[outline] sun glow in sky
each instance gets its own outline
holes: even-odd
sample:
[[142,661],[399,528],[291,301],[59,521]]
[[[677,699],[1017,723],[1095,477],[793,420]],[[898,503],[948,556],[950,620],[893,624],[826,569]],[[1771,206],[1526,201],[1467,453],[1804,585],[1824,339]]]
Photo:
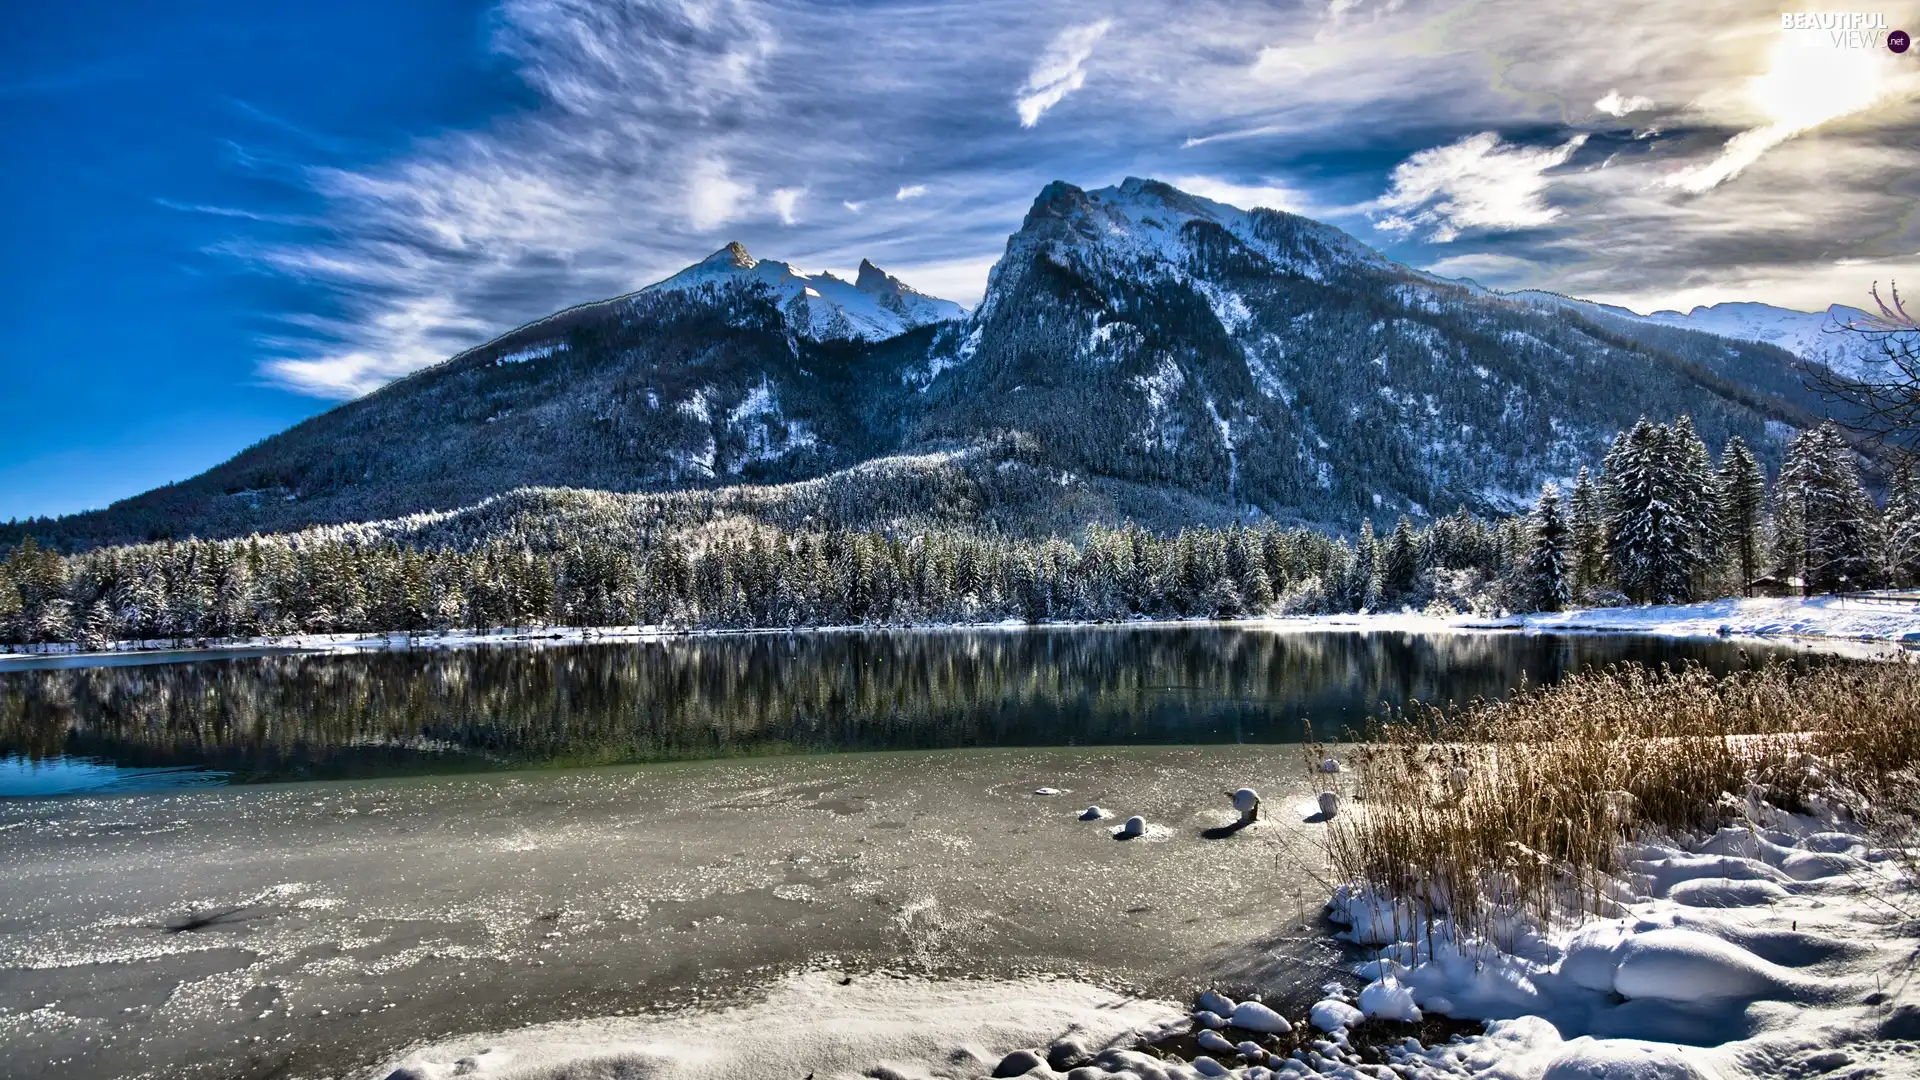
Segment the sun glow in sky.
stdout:
[[1895,58],[1884,50],[1835,47],[1818,32],[1783,33],[1771,51],[1766,71],[1748,82],[1748,98],[1775,124],[1798,133],[1871,107],[1886,92],[1888,70]]

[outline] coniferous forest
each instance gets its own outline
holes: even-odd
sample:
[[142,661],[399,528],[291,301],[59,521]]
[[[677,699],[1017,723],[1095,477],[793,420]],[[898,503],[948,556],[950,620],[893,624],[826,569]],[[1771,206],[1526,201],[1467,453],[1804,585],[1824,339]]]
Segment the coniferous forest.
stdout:
[[[1670,425],[1643,421],[1619,436],[1596,470],[1582,469],[1566,493],[1546,486],[1531,513],[1493,520],[1458,512],[1417,525],[1404,516],[1388,530],[1365,520],[1347,537],[1265,521],[1222,523],[1157,532],[1127,521],[1038,536],[1002,530],[989,505],[996,491],[914,473],[869,472],[868,488],[821,495],[822,481],[735,497],[549,492],[537,506],[489,505],[491,516],[429,515],[392,522],[225,540],[166,541],[61,554],[22,541],[0,563],[0,642],[11,647],[67,643],[94,650],[119,642],[183,642],[279,635],[561,626],[708,629],[971,622],[1211,618],[1407,609],[1443,613],[1554,610],[1573,604],[1674,603],[1751,591],[1753,583],[1823,592],[1913,583],[1920,578],[1920,492],[1911,473],[1893,470],[1882,507],[1867,494],[1853,449],[1832,424],[1799,433],[1773,481],[1737,436],[1714,457],[1684,415]],[[916,476],[923,485],[902,502],[947,507],[945,513],[881,520],[852,508]],[[1018,463],[1003,461],[980,470],[991,477]]]

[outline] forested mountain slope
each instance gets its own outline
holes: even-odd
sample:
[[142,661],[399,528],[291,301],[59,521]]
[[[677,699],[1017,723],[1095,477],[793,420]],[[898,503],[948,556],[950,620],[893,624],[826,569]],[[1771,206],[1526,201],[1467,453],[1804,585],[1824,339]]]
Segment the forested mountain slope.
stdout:
[[1243,212],[1151,181],[1131,180],[1092,193],[1061,183],[1046,188],[997,265],[985,300],[970,322],[942,327],[929,361],[928,410],[916,433],[954,437],[997,425],[1029,431],[1061,467],[1179,487],[1230,504],[1289,509],[1305,517],[1348,522],[1362,514],[1446,512],[1457,506],[1511,507],[1529,499],[1542,479],[1567,476],[1637,417],[1691,413],[1710,445],[1738,434],[1775,462],[1787,427],[1807,422],[1807,397],[1781,378],[1745,381],[1724,340],[1662,328],[1673,340],[1654,344],[1602,327],[1576,313],[1518,303],[1392,264],[1337,229],[1269,209]]
[[1810,401],[1766,348],[1662,326],[1631,334],[1567,309],[1512,300],[1393,264],[1338,229],[1287,213],[1229,208],[1150,180],[1096,190],[1049,184],[1009,242],[975,313],[918,293],[865,263],[855,283],[754,259],[735,244],[641,293],[563,311],[294,427],[204,474],[94,512],[0,531],[0,546],[29,533],[64,549],[162,537],[218,537],[451,510],[524,486],[655,492],[810,479],[877,457],[984,447],[1060,484],[1063,496],[1028,501],[1030,516],[983,515],[983,528],[1073,530],[1074,487],[1099,493],[1097,518],[1132,517],[1154,527],[1258,515],[1352,527],[1357,518],[1519,506],[1544,479],[1568,477],[1636,419],[1690,413],[1711,446],[1740,434],[1771,467],[1791,429],[1811,424]]

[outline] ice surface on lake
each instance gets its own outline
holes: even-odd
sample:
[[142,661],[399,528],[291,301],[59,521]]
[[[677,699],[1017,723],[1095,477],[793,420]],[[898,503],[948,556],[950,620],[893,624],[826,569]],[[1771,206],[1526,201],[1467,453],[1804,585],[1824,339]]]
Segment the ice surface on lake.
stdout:
[[[288,1065],[294,1076],[334,1076],[449,1034],[761,1000],[790,973],[833,969],[864,981],[876,972],[1006,980],[1048,973],[1180,1000],[1224,971],[1278,994],[1323,980],[1339,956],[1313,934],[1274,939],[1275,896],[1318,887],[1296,867],[1321,865],[1311,826],[1268,821],[1221,842],[1199,835],[1230,818],[1218,793],[1250,778],[1293,799],[1310,797],[1293,748],[1224,747],[877,754],[239,788],[106,798],[0,801],[0,1075],[236,1077]],[[1149,817],[1162,832],[1145,843],[1117,843],[1033,790],[1048,783]]]

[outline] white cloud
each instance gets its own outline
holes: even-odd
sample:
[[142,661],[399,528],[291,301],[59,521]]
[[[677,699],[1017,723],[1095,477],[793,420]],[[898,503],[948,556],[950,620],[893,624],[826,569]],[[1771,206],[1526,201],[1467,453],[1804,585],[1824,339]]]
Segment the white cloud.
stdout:
[[1244,209],[1262,207],[1306,214],[1307,200],[1300,194],[1285,187],[1274,185],[1242,185],[1205,176],[1190,175],[1175,177],[1171,182],[1177,188],[1202,197]]
[[1086,76],[1085,64],[1095,47],[1111,26],[1111,20],[1102,19],[1096,22],[1070,27],[1060,32],[1041,54],[1018,93],[1016,103],[1022,128],[1034,127],[1042,115],[1084,84]]
[[1470,278],[1483,284],[1504,287],[1526,287],[1539,283],[1543,267],[1533,260],[1496,253],[1473,253],[1443,258],[1425,267],[1426,271],[1441,277],[1456,278]]
[[1607,94],[1594,102],[1594,109],[1616,118],[1654,108],[1656,104],[1652,99],[1644,96],[1623,97],[1617,89],[1610,89]]
[[1556,147],[1530,148],[1504,142],[1496,132],[1481,132],[1454,143],[1417,152],[1392,170],[1389,190],[1375,203],[1378,209],[1393,212],[1373,220],[1378,229],[1405,234],[1423,230],[1435,242],[1449,242],[1468,229],[1499,231],[1540,227],[1560,216],[1560,211],[1544,202],[1547,170],[1565,164],[1588,138],[1583,133]]
[[[268,362],[268,371],[295,390],[321,397],[348,398],[365,394],[403,375],[447,358],[459,349],[459,342],[489,329],[485,324],[456,310],[449,298],[423,297],[393,305],[354,329],[365,346],[346,347],[304,357],[285,357]],[[328,320],[305,318],[292,321],[323,329]]]
[[773,207],[783,224],[790,226],[797,222],[796,211],[799,200],[805,193],[805,188],[779,188],[772,193],[771,202]]
[[708,159],[695,166],[687,186],[687,208],[689,224],[695,231],[706,232],[736,219],[743,214],[743,205],[753,194],[752,186],[734,181],[725,163],[716,159]]
[[[1218,0],[1200,16],[1172,0],[1137,0],[1112,26],[1027,0],[952,0],[899,7],[880,20],[844,4],[762,4],[751,0],[498,0],[493,47],[538,101],[473,129],[410,142],[396,157],[343,170],[305,169],[234,147],[234,166],[313,187],[325,205],[311,229],[185,202],[225,235],[225,250],[314,286],[301,291],[328,317],[296,316],[262,350],[280,383],[334,396],[354,394],[546,313],[658,280],[734,237],[768,257],[847,267],[868,256],[934,293],[976,300],[987,267],[1046,179],[1094,185],[1127,172],[1158,177],[1234,205],[1275,204],[1321,216],[1370,215],[1384,228],[1457,243],[1425,255],[1472,252],[1472,231],[1557,227],[1501,237],[1499,251],[1532,260],[1512,280],[1586,295],[1716,289],[1751,280],[1756,298],[1826,290],[1843,300],[1913,262],[1920,221],[1907,213],[1920,158],[1910,135],[1915,95],[1886,54],[1875,108],[1846,113],[1847,138],[1780,137],[1846,101],[1846,83],[1795,66],[1760,81],[1780,31],[1747,0],[1626,0],[1479,0],[1285,4]],[[1413,156],[1382,183],[1374,155],[1412,131],[1511,133],[1565,125],[1544,149],[1512,145],[1491,134]],[[1568,169],[1565,145],[1587,125],[1644,128],[1658,118],[1670,136],[1621,145],[1609,168]],[[1044,140],[1005,120],[1011,98],[1034,124],[1073,94],[1070,121]],[[1865,257],[1857,283],[1800,270],[1840,255]],[[1495,263],[1434,264],[1492,279]],[[1312,171],[1270,173],[1276,160],[1313,160]],[[803,179],[808,188],[784,215],[777,199]],[[939,215],[903,205],[940,191]],[[1617,124],[1604,106],[1628,107],[1657,102]],[[1752,137],[1704,140],[1687,133],[1715,129]],[[1568,34],[1567,26],[1604,24],[1607,34]],[[1386,197],[1351,207],[1358,186]],[[982,80],[983,56],[1002,66]]]

